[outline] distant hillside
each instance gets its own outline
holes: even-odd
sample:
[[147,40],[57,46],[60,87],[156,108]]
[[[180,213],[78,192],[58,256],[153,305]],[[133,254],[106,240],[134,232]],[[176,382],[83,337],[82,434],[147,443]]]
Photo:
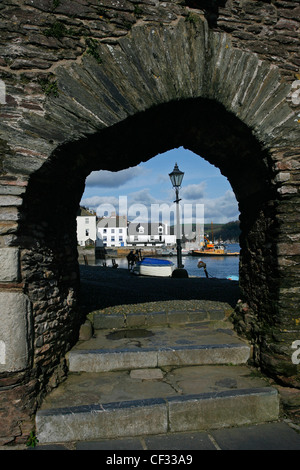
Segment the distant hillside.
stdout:
[[[214,239],[214,243],[220,240],[224,241],[239,242],[240,228],[240,221],[232,221],[225,224],[213,224],[213,226],[210,224],[204,224],[204,233],[210,240]],[[172,225],[171,229],[171,233],[174,233],[174,228]],[[184,232],[184,226],[183,228],[183,234]],[[213,231],[213,236],[211,235]]]
[[212,240],[212,231],[213,233],[213,238],[215,242],[220,239],[224,241],[230,240],[231,241],[238,242],[240,233],[240,221],[233,221],[225,224],[213,224],[213,226],[210,224],[205,224],[204,229],[204,233],[209,235],[208,239]]

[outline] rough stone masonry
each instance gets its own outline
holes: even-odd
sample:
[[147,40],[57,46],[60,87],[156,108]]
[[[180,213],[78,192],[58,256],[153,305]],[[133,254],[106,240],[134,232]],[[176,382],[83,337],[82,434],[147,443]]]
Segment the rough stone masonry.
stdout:
[[0,443],[23,442],[32,428],[35,413],[45,393],[61,381],[66,372],[65,354],[77,340],[81,319],[78,310],[79,277],[76,241],[76,213],[87,175],[93,170],[104,169],[114,171],[129,167],[182,144],[218,167],[229,180],[238,200],[241,214],[241,237],[240,278],[242,301],[236,309],[235,325],[253,344],[257,364],[282,384],[300,388],[299,365],[292,362],[292,343],[300,339],[299,318],[300,288],[300,202],[299,193],[300,171],[300,121],[299,28],[300,6],[298,1],[227,0],[222,2],[170,0],[2,0],[0,7],[0,264],[0,310],[1,318],[0,345]]

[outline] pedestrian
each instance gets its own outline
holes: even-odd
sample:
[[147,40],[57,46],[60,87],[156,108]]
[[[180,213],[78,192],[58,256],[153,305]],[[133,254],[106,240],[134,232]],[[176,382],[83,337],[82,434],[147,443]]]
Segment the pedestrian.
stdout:
[[136,260],[136,256],[133,252],[133,251],[132,249],[128,255],[127,254],[128,268],[129,270],[133,270],[132,269]]

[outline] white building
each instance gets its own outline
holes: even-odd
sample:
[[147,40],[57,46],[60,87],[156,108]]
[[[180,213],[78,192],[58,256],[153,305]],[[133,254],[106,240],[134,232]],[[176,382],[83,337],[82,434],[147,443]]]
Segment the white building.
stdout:
[[97,238],[96,245],[99,247],[119,247],[126,246],[127,238],[127,216],[118,216],[113,212],[110,217],[105,217],[98,219],[97,226]]
[[176,235],[170,233],[170,230],[167,224],[159,223],[130,223],[128,227],[128,239],[127,245],[134,246],[170,246],[176,244]]
[[84,208],[80,207],[78,211],[76,221],[77,219],[77,239],[79,246],[83,246],[91,244],[95,244],[97,236],[96,229],[96,214]]

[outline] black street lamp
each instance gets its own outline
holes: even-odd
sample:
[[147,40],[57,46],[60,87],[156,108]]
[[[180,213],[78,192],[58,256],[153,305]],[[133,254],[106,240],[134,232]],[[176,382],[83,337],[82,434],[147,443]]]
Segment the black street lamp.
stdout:
[[179,216],[179,201],[182,199],[179,199],[179,189],[181,185],[183,179],[184,173],[179,170],[177,163],[176,163],[173,170],[169,175],[172,184],[175,190],[176,196],[176,200],[174,201],[176,204],[176,233],[177,255],[177,268],[180,269],[184,267],[182,264],[182,259],[181,236],[181,230]]

